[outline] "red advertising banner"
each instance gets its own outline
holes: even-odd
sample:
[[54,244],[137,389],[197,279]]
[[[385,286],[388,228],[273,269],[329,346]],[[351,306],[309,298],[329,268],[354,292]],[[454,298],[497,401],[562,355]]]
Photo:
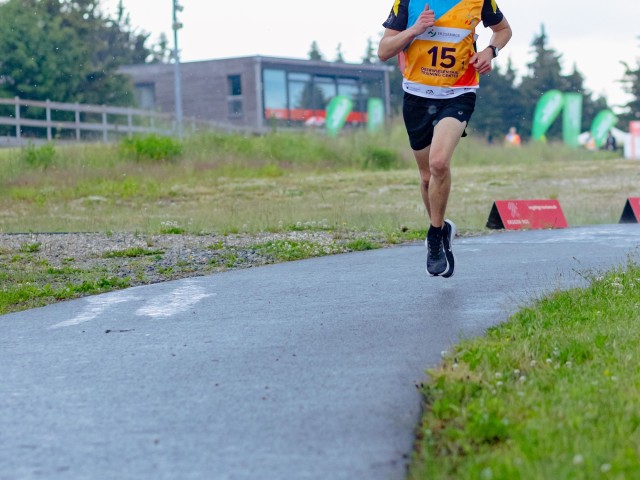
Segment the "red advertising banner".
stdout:
[[[287,120],[298,121],[306,121],[312,119],[314,119],[323,123],[326,116],[326,110],[298,109],[275,109],[265,108],[264,112],[267,119]],[[365,112],[350,112],[347,118],[347,123],[366,123],[367,115]]]
[[529,229],[566,228],[568,225],[563,212],[557,200],[499,200],[494,202],[486,226],[493,229],[523,230]]
[[627,200],[619,221],[618,223],[640,223],[640,197],[631,197],[627,199]]

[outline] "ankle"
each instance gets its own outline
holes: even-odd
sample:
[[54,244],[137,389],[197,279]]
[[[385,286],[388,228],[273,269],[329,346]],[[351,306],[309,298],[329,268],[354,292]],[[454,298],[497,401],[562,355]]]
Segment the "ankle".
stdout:
[[437,227],[432,224],[431,224],[428,231],[428,236],[442,236],[443,230],[443,226],[439,227]]

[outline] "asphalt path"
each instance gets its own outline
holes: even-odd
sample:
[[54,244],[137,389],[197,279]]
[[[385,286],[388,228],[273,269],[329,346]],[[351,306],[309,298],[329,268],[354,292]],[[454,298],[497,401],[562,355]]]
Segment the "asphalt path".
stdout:
[[589,278],[638,256],[640,226],[632,224],[502,233],[455,240],[456,274],[450,279],[428,277],[423,270],[426,252],[422,243],[305,260],[133,288],[0,317],[0,479],[253,479],[383,480],[404,478],[422,405],[416,385],[426,379],[425,370],[438,364],[442,352],[464,337],[481,335],[523,306],[553,290],[585,285]]

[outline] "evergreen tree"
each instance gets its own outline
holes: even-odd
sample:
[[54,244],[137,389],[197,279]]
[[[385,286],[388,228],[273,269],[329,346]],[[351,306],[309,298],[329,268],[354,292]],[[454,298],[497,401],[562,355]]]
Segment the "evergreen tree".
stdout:
[[369,65],[373,64],[378,63],[377,55],[374,49],[373,43],[370,37],[367,39],[367,43],[364,55],[362,58],[362,64]]
[[322,61],[324,60],[322,55],[319,49],[318,45],[316,41],[313,41],[310,47],[310,49],[308,55],[310,60],[318,61]]
[[335,62],[338,63],[345,63],[344,56],[342,50],[342,45],[340,42],[337,46],[336,51],[336,55]]
[[0,5],[0,96],[15,96],[37,100],[50,99],[55,101],[123,105],[132,104],[134,100],[128,79],[116,71],[123,65],[156,60],[164,55],[159,46],[154,50],[145,47],[149,35],[133,32],[121,2],[117,18],[109,18],[102,13],[98,0],[10,0]]
[[116,72],[121,65],[145,63],[151,56],[151,51],[144,46],[149,34],[138,34],[132,31],[129,18],[120,1],[117,18],[106,17],[100,9],[99,0],[68,0],[62,3],[57,0],[42,0],[55,5],[60,9],[56,14],[62,17],[67,27],[77,32],[81,43],[90,47],[88,53],[88,60],[83,66],[83,81],[81,87],[81,103],[129,104],[133,102],[127,78]]
[[5,97],[17,96],[28,99],[39,100],[75,101],[82,82],[81,76],[77,74],[77,68],[84,63],[86,56],[86,47],[80,43],[75,32],[64,26],[61,18],[50,15],[39,2],[11,0],[0,6],[0,96]]
[[151,51],[151,56],[147,58],[147,63],[170,63],[172,59],[172,51],[169,45],[169,41],[165,33],[161,33],[159,36],[158,41],[156,45],[152,46]]
[[520,132],[524,122],[525,106],[516,84],[516,74],[510,59],[504,74],[499,67],[481,78],[474,115],[470,124],[472,130],[478,132],[483,138],[500,143],[509,128],[513,126]]
[[[529,71],[527,75],[523,77],[519,89],[525,103],[523,130],[524,135],[530,136],[535,109],[540,98],[548,91],[554,89],[563,91],[566,83],[561,74],[560,55],[547,46],[547,36],[543,25],[541,27],[541,32],[532,42],[534,60],[526,65]],[[547,138],[561,138],[562,132],[561,121],[556,120],[547,133]]]

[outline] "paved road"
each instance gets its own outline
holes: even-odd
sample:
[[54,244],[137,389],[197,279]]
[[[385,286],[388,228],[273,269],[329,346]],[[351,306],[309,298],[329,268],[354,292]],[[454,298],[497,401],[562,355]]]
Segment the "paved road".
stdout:
[[372,480],[403,479],[420,411],[420,398],[414,384],[425,380],[425,368],[436,365],[442,352],[463,337],[482,334],[486,328],[502,321],[521,306],[552,289],[583,285],[585,276],[625,263],[640,247],[640,225],[598,226],[549,231],[513,232],[456,240],[458,266],[452,279],[430,278],[423,273],[424,247],[418,244],[268,266],[134,288],[0,317],[0,479],[198,479],[327,479]]

